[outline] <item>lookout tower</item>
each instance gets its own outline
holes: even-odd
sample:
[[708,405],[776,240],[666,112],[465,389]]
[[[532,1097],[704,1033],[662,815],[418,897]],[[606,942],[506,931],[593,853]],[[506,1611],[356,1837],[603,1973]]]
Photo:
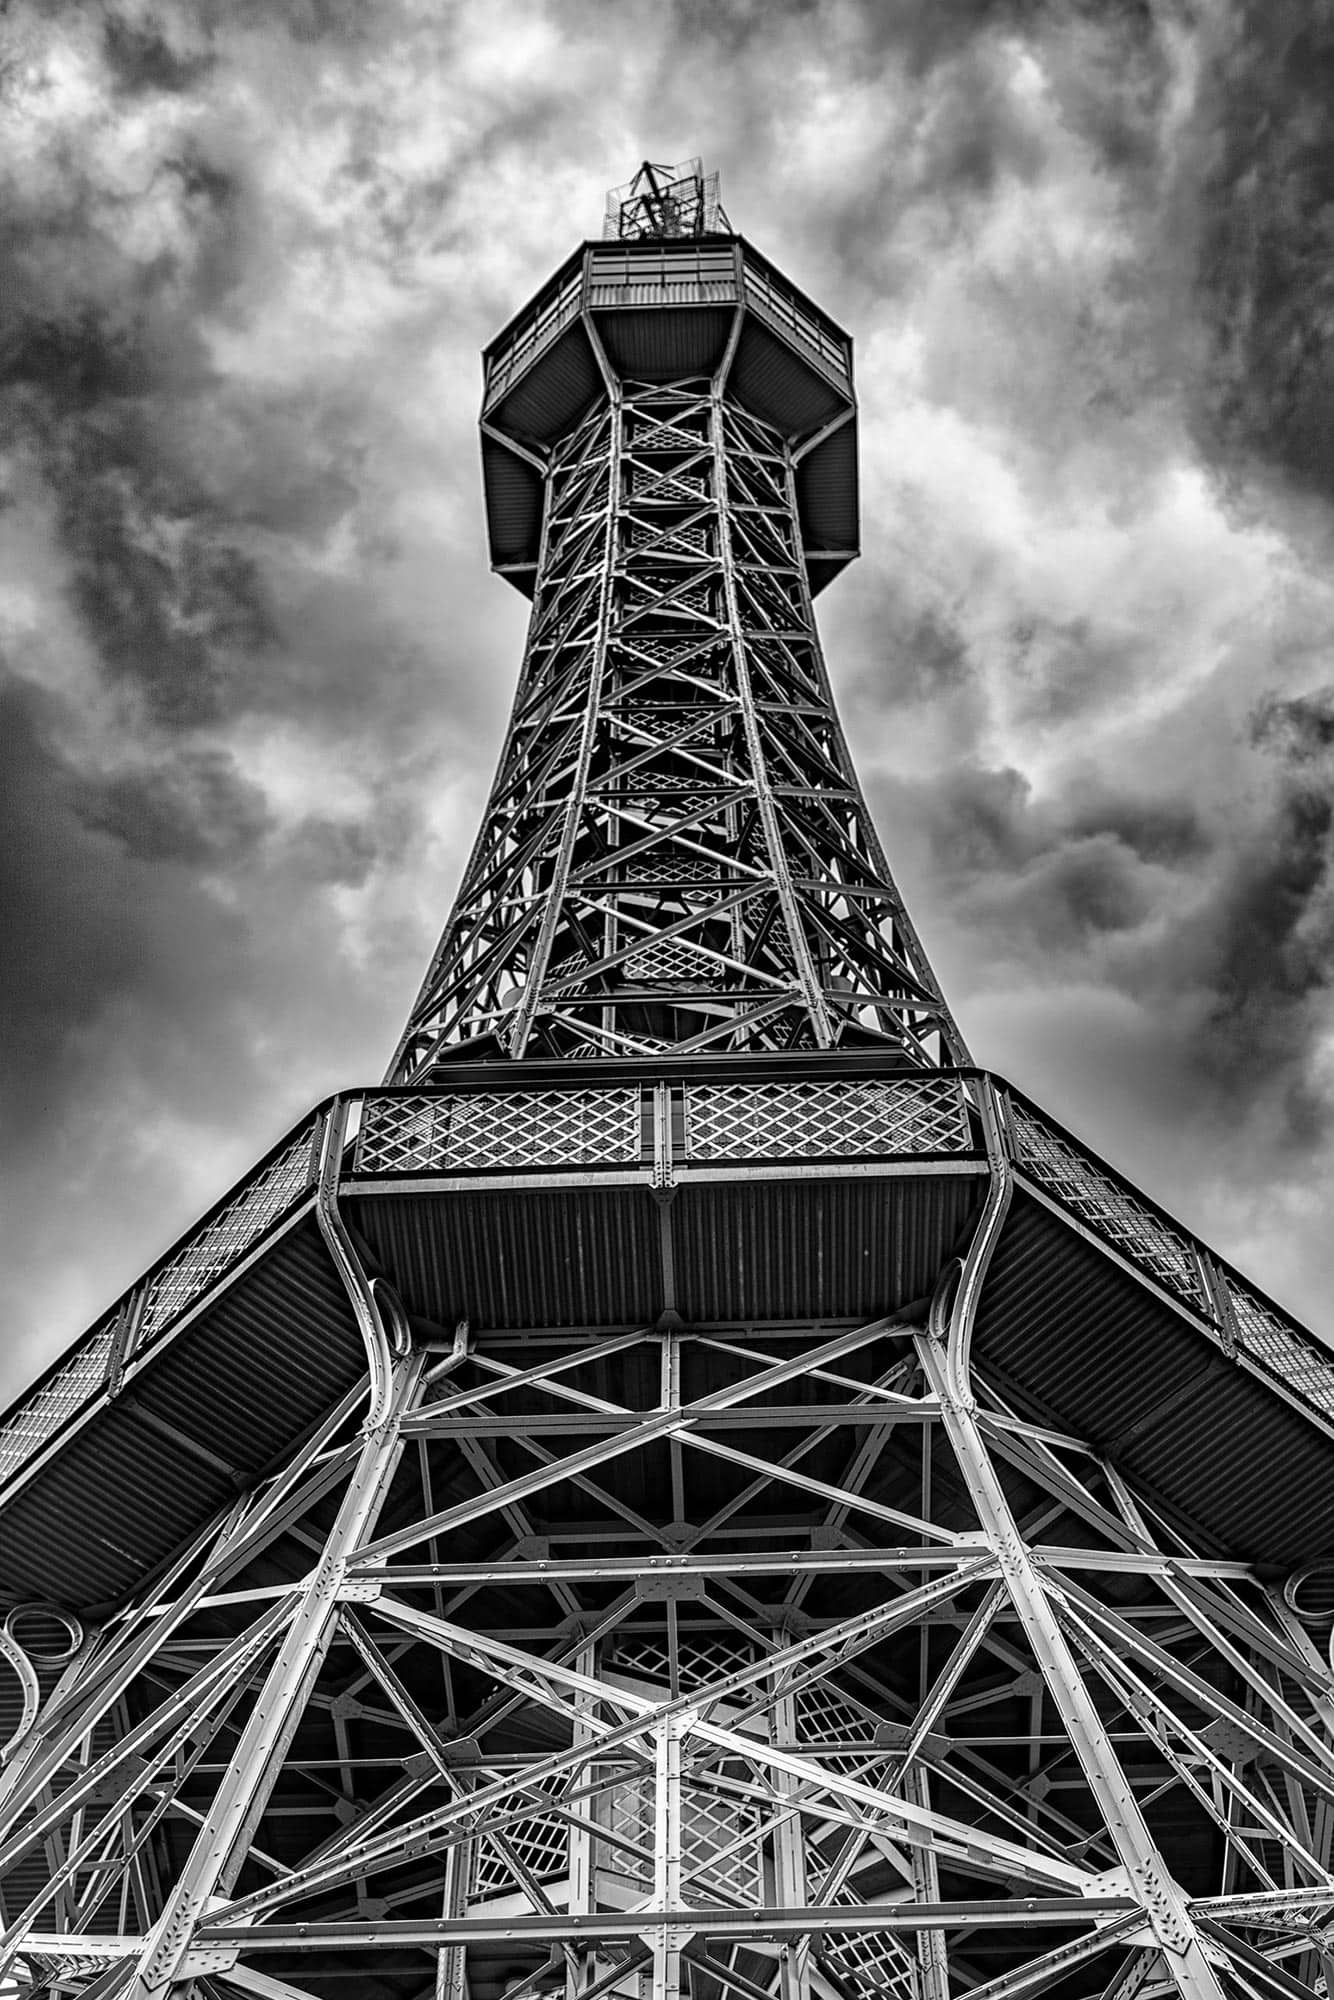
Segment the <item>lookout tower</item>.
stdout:
[[609,200],[606,234],[581,246],[486,351],[482,443],[493,564],[534,606],[513,712],[475,850],[387,1079],[320,1104],[62,1357],[0,1427],[0,1959],[17,1992],[101,2000],[528,2000],[964,2000],[1294,1999],[1327,1991],[1334,1898],[1334,1353],[1004,1079],[972,1066],[872,829],[831,698],[811,601],[857,551],[856,408],[849,337],[732,228],[698,162],[644,168]]

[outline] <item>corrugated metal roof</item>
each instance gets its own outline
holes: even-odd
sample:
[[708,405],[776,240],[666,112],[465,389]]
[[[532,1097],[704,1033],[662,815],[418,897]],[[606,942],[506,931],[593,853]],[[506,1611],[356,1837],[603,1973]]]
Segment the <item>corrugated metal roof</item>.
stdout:
[[974,1344],[975,1359],[1018,1392],[1031,1410],[1101,1446],[1110,1459],[1163,1502],[1200,1548],[1288,1568],[1334,1547],[1334,1442],[1225,1355],[1209,1337],[1052,1212],[1022,1194],[1016,1197],[983,1291]]
[[577,321],[535,358],[534,363],[488,415],[488,420],[498,429],[523,440],[545,446],[561,436],[575,423],[603,386],[583,324]]
[[98,1411],[5,1507],[0,1545],[0,1592],[49,1599],[78,1609],[120,1599],[193,1534],[248,1480],[287,1450],[362,1373],[365,1359],[350,1307],[311,1219],[278,1241],[244,1278],[134,1377],[127,1395]]
[[728,381],[731,391],[754,412],[793,439],[810,434],[846,406],[846,398],[782,340],[748,313]]
[[798,464],[795,481],[799,515],[805,548],[810,552],[825,550],[856,550],[859,531],[858,445],[855,416],[835,431]]
[[283,1255],[260,1265],[253,1279],[224,1295],[219,1306],[165,1350],[161,1363],[133,1384],[137,1401],[250,1476],[269,1466],[364,1370],[364,1352],[343,1287],[312,1221],[294,1234]]
[[674,308],[658,302],[644,309],[618,308],[594,313],[596,328],[614,366],[625,376],[647,381],[670,381],[693,375],[712,373],[723,357],[734,314],[730,307],[684,306]]
[[978,1182],[972,1177],[924,1176],[920,1179],[816,1178],[792,1181],[762,1180],[681,1187],[673,1212],[679,1306],[687,1320],[713,1321],[871,1315],[925,1295],[979,1200]]
[[[671,1208],[677,1308],[689,1322],[868,1315],[925,1295],[980,1197],[973,1176],[859,1177],[710,1182],[680,1187]],[[348,1200],[347,1207],[411,1310],[448,1327],[466,1316],[475,1328],[652,1324],[669,1302],[664,1293],[658,1206],[647,1186],[638,1187],[468,1191]]]
[[476,1327],[615,1325],[653,1320],[662,1307],[656,1212],[644,1188],[582,1188],[487,1190],[346,1200],[345,1206],[411,1310],[449,1328],[465,1317]]
[[493,564],[537,560],[543,507],[543,480],[531,464],[484,433],[482,440],[482,457],[490,556]]

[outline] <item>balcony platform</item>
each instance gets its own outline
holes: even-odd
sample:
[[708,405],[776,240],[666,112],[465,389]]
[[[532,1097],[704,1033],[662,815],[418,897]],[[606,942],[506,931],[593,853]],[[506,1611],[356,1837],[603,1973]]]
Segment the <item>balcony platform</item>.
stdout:
[[362,1378],[363,1346],[315,1216],[319,1159],[334,1104],[347,1119],[336,1196],[366,1262],[398,1291],[418,1342],[446,1345],[463,1320],[494,1349],[537,1356],[552,1342],[658,1325],[738,1333],[773,1344],[923,1305],[944,1263],[965,1244],[989,1184],[979,1096],[992,1092],[1017,1190],[980,1302],[974,1352],[978,1368],[1026,1417],[1076,1433],[1126,1472],[1198,1551],[1249,1561],[1277,1576],[1334,1551],[1334,1353],[1002,1080],[978,1071],[889,1071],[875,1052],[823,1056],[669,1059],[628,1064],[459,1063],[438,1088],[356,1090],[315,1110],[31,1388],[0,1427],[0,1591],[86,1613],[120,1602],[234,1499],[275,1467]]

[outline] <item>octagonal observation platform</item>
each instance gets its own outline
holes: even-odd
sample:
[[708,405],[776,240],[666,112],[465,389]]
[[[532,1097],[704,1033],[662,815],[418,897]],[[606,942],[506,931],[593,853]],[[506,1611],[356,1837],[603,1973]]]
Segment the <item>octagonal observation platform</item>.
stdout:
[[[989,1093],[1017,1189],[980,1301],[974,1362],[1020,1412],[1089,1440],[1201,1553],[1252,1562],[1277,1581],[1302,1564],[1334,1562],[1334,1352],[1003,1080],[976,1070],[889,1072],[875,1053],[832,1055],[667,1058],[617,1063],[461,1063],[446,1087],[372,1087],[320,1105],[103,1316],[0,1421],[0,1598],[95,1616],[128,1599],[243,1492],[255,1492],[340,1406],[355,1413],[364,1394],[365,1356],[348,1296],[318,1227],[320,1198],[336,1200],[365,1265],[403,1300],[413,1341],[447,1352],[461,1321],[524,1367],[577,1340],[670,1322],[689,1330],[748,1329],[775,1345],[924,1306],[941,1268],[970,1238],[991,1174],[978,1110]],[[747,1449],[778,1457],[819,1386],[796,1380],[780,1406],[748,1417]],[[609,1382],[605,1393],[634,1399],[635,1384]],[[577,1432],[588,1416],[545,1421]]]
[[851,338],[742,237],[717,235],[683,240],[589,241],[576,252],[484,351],[485,384],[481,424],[487,524],[492,567],[531,598],[537,577],[546,454],[608,390],[604,367],[623,380],[665,382],[726,372],[727,395],[780,433],[792,450],[796,504],[810,589],[815,594],[859,552],[856,408]]

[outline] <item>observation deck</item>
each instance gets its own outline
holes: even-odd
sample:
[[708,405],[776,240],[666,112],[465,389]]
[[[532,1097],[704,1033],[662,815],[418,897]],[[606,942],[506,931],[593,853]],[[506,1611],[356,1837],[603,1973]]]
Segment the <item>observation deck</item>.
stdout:
[[[1324,1474],[1334,1427],[1334,1352],[1002,1079],[976,1069],[887,1074],[874,1055],[821,1056],[459,1065],[447,1088],[366,1088],[319,1106],[37,1383],[0,1430],[0,1591],[84,1614],[120,1601],[239,1491],[255,1491],[340,1398],[355,1398],[364,1363],[354,1316],[316,1227],[322,1179],[347,1218],[369,1272],[391,1271],[417,1343],[447,1351],[459,1321],[524,1367],[578,1329],[591,1342],[677,1318],[692,1329],[761,1328],[772,1342],[817,1320],[831,1333],[880,1312],[910,1313],[972,1230],[991,1173],[978,1109],[990,1100],[1018,1190],[979,1304],[976,1363],[1033,1422],[1066,1425],[1123,1468],[1203,1553],[1238,1555],[1275,1575],[1334,1558],[1334,1495]],[[749,1450],[776,1450],[807,1389],[793,1384],[784,1409],[757,1410]],[[574,1411],[552,1430],[580,1434],[588,1419]],[[78,1537],[52,1531],[73,1518],[85,1524]]]
[[537,573],[546,455],[609,390],[609,379],[655,383],[725,372],[728,397],[781,433],[791,450],[798,516],[810,589],[815,594],[859,552],[856,409],[851,338],[743,238],[729,235],[682,240],[590,241],[575,253],[486,349],[482,427],[487,520],[492,567],[531,597]]

